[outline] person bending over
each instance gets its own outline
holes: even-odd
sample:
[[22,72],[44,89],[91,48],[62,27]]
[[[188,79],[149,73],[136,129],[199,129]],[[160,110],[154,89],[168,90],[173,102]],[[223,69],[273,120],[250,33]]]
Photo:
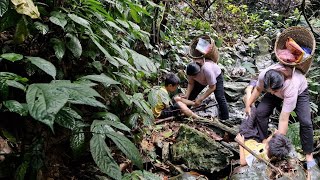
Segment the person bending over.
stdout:
[[[214,93],[219,107],[220,113],[219,118],[222,120],[229,120],[229,113],[226,99],[224,94],[223,75],[219,66],[214,62],[210,60],[206,60],[203,58],[199,59],[194,59],[194,62],[192,62],[187,65],[186,72],[188,76],[188,84],[186,93],[184,97],[190,100],[195,100],[195,106],[200,105],[202,101],[206,98],[212,93]],[[208,87],[205,93],[199,96],[198,95],[207,85]]]
[[294,72],[292,68],[277,63],[262,71],[259,75],[256,87],[254,89],[250,98],[246,104],[245,112],[249,115],[251,114],[252,105],[264,90],[266,93],[257,107],[257,126],[259,130],[259,140],[265,139],[268,135],[268,127],[269,117],[272,113],[274,108],[283,104],[279,118],[278,133],[283,135],[287,134],[290,112],[295,111],[300,124],[300,137],[303,151],[306,154],[307,168],[310,169],[317,166],[312,154],[313,150],[313,127],[311,119],[310,105],[310,101],[307,81],[304,75],[296,68]]

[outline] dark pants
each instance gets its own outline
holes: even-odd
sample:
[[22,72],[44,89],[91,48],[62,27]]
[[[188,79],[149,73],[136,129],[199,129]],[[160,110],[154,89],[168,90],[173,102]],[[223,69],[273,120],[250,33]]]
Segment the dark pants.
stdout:
[[256,109],[257,108],[253,107],[251,109],[251,116],[249,116],[245,119],[242,122],[239,129],[239,133],[244,136],[245,140],[252,139],[257,140],[255,141],[261,142],[260,139],[258,130],[256,120]]
[[[313,127],[311,119],[310,104],[308,89],[304,90],[298,97],[296,106],[295,111],[299,120],[300,124],[300,137],[303,151],[307,154],[313,152]],[[269,117],[272,113],[274,108],[279,105],[280,106],[283,100],[267,92],[259,104],[257,108],[257,114],[256,112],[257,120],[257,125],[259,133],[260,141],[268,137],[268,123]]]
[[[224,94],[223,77],[222,72],[217,78],[216,88],[214,92],[220,111],[220,119],[224,120],[229,119],[229,113],[226,99]],[[196,81],[195,82],[194,87],[189,96],[189,100],[195,100],[198,95],[206,86],[201,84]]]
[[168,107],[162,110],[160,116],[159,115],[158,119],[161,119],[174,116],[178,116],[180,112],[181,112],[180,107],[177,103],[173,103],[175,104],[171,105]]

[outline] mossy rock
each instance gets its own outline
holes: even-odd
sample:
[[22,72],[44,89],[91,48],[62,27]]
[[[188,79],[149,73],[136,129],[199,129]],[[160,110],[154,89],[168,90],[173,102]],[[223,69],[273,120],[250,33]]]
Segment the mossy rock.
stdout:
[[230,162],[230,158],[233,154],[230,150],[225,147],[218,142],[209,137],[205,134],[197,130],[186,125],[181,125],[180,129],[178,134],[177,141],[172,147],[173,161],[177,161],[183,163],[191,169],[202,171],[210,172],[214,172],[219,171],[225,168]]

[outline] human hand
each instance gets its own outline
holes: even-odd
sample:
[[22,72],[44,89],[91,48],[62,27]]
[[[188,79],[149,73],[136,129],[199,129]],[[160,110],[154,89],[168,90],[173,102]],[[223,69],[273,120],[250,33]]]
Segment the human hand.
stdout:
[[200,105],[201,104],[203,100],[199,98],[198,97],[195,101],[194,106],[196,106],[196,107]]
[[239,142],[244,143],[245,139],[244,136],[239,133],[238,133],[236,137],[236,138]]

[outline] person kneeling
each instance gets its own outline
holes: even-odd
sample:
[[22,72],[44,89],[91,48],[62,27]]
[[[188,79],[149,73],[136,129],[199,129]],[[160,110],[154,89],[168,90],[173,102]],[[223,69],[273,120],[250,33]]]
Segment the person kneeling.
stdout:
[[157,104],[155,104],[152,108],[155,118],[160,119],[161,119],[173,116],[177,116],[181,112],[185,115],[192,118],[199,119],[200,117],[193,112],[187,107],[190,106],[194,106],[195,102],[186,99],[179,96],[176,96],[173,98],[174,102],[171,101],[169,97],[169,93],[175,92],[180,82],[180,80],[178,76],[173,73],[168,73],[165,78],[164,83],[165,83],[163,87],[158,88],[156,92],[157,100]]

